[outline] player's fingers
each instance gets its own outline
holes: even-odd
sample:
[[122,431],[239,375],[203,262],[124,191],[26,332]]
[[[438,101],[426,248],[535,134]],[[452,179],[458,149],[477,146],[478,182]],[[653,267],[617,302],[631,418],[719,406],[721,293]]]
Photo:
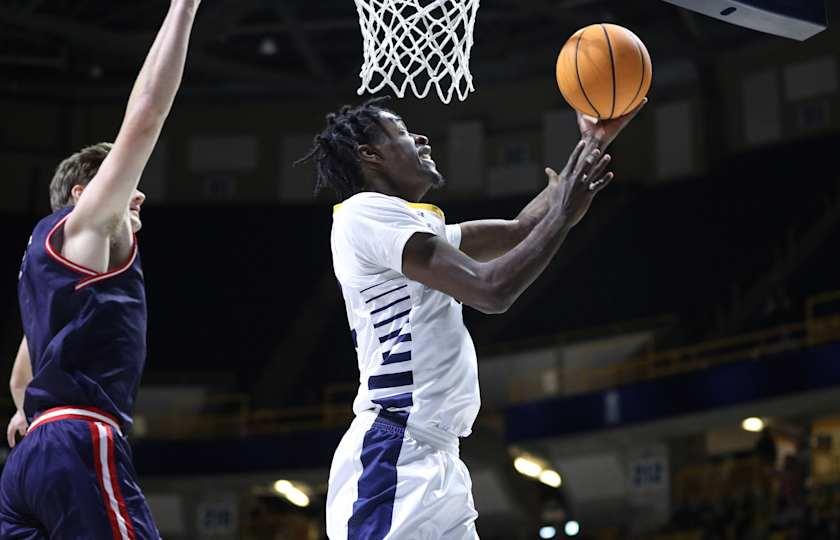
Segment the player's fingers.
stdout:
[[611,182],[614,177],[614,173],[609,172],[598,180],[590,183],[589,188],[593,195],[599,192],[607,186]]
[[577,178],[584,174],[591,176],[590,172],[601,156],[601,150],[593,147],[590,151],[585,154],[582,159],[580,159],[574,171],[574,176]]
[[594,167],[586,174],[582,176],[581,181],[585,183],[593,179],[600,179],[602,176],[604,171],[610,162],[611,161],[611,157],[608,153],[602,157]]
[[558,173],[551,168],[546,166],[545,171],[545,172],[548,177],[550,182],[556,181],[558,176]]
[[566,165],[563,170],[563,175],[568,175],[571,171],[575,169],[577,165],[584,148],[586,144],[584,140],[578,142],[568,160]]
[[24,422],[20,424],[17,431],[21,436],[21,437],[25,436],[28,431],[28,424]]
[[628,119],[628,121],[633,119],[645,106],[648,102],[648,98],[645,96],[638,106],[624,116]]
[[14,448],[15,444],[15,430],[14,426],[11,422],[7,428],[7,441],[10,448]]

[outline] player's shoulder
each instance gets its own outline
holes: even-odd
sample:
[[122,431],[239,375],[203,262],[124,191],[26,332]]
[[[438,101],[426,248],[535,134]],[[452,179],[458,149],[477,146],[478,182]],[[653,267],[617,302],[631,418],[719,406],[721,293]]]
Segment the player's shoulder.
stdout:
[[364,215],[379,212],[407,212],[409,208],[406,202],[400,198],[391,196],[376,192],[361,192],[350,197],[341,203],[334,206],[334,217],[345,219],[357,215]]
[[372,232],[383,227],[398,226],[403,223],[414,222],[418,218],[407,202],[400,198],[373,192],[363,192],[350,197],[340,204],[334,207],[333,218],[333,228],[352,230],[357,232],[362,229]]
[[33,228],[32,237],[37,238],[46,237],[56,231],[67,218],[72,210],[72,207],[66,207],[57,210],[39,220]]

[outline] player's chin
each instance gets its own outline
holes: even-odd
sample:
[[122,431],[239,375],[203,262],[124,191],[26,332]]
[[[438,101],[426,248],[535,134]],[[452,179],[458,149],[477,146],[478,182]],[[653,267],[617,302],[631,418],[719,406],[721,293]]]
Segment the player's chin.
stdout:
[[139,216],[132,211],[130,214],[130,223],[133,234],[139,232],[142,228],[142,222]]
[[440,188],[446,185],[446,179],[433,165],[425,170],[426,175],[432,188]]

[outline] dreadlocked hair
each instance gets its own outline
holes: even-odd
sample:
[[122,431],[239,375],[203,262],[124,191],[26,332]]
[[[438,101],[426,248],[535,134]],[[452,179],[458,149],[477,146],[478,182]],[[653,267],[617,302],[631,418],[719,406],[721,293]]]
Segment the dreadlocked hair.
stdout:
[[326,126],[323,131],[315,136],[312,148],[307,155],[296,161],[294,165],[312,161],[315,165],[315,187],[314,191],[316,195],[327,188],[333,189],[340,202],[363,190],[365,182],[358,152],[358,145],[377,143],[386,133],[379,121],[379,114],[384,111],[392,112],[382,105],[391,100],[390,95],[371,99],[358,106],[343,105],[338,112],[326,114]]

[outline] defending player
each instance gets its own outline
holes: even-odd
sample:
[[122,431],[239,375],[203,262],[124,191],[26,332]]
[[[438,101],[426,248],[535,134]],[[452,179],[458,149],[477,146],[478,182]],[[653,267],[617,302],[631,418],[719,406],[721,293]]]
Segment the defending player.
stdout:
[[327,532],[331,539],[475,539],[475,514],[469,474],[459,455],[459,437],[468,436],[480,405],[475,348],[462,320],[462,302],[485,313],[503,313],[548,265],[572,227],[584,216],[596,194],[609,183],[613,175],[606,171],[610,158],[601,152],[638,111],[617,120],[597,123],[579,116],[583,137],[560,174],[546,168],[550,184],[513,220],[490,220],[447,225],[442,210],[419,202],[430,189],[445,183],[431,156],[427,137],[410,133],[400,117],[383,107],[380,99],[355,107],[346,106],[327,117],[327,127],[315,139],[315,146],[307,158],[316,162],[316,189],[332,188],[343,202],[335,207],[331,241],[334,270],[340,283],[357,352],[361,384],[353,406],[356,417],[336,451],[330,473],[327,509]]
[[14,432],[27,433],[12,451],[6,463],[0,484],[0,538],[33,540],[46,538],[113,539],[126,540],[160,538],[137,481],[125,432],[131,426],[133,404],[146,356],[146,305],[143,279],[135,233],[141,228],[140,209],[145,197],[136,187],[156,142],[181,82],[191,29],[200,0],[174,0],[134,85],[116,142],[88,147],[61,162],[50,185],[52,213],[36,225],[20,271],[19,296],[24,336],[17,356],[10,385],[18,411],[8,429],[9,443],[14,446]]

